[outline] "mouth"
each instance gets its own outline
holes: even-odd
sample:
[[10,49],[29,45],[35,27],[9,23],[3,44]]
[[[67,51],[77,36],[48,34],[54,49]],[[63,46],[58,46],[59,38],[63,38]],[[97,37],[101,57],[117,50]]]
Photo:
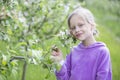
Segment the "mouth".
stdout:
[[82,36],[82,33],[79,33],[75,35],[77,39],[78,38]]

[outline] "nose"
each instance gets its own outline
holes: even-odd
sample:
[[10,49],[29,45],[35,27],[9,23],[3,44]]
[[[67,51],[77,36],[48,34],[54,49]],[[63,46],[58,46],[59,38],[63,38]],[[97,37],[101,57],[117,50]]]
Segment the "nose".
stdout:
[[77,26],[75,26],[75,31],[78,32],[79,31],[79,27]]

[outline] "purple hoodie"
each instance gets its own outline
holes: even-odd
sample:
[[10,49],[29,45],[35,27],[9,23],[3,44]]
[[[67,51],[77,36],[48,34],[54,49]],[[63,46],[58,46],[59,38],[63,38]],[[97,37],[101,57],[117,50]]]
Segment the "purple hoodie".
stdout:
[[81,43],[77,46],[72,49],[70,54],[66,57],[66,60],[62,67],[60,71],[56,71],[56,74],[57,80],[112,80],[112,74],[111,63],[109,50],[104,43],[100,42],[97,42],[93,44],[87,47],[86,47]]

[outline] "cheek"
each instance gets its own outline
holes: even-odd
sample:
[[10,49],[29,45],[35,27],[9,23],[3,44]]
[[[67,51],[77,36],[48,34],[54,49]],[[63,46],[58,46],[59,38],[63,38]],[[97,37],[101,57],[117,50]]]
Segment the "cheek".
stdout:
[[84,29],[87,33],[91,33],[92,31],[92,27],[89,25],[87,25]]
[[92,32],[94,28],[95,27],[91,24],[89,24],[88,29],[88,30]]
[[70,31],[70,33],[73,37],[75,33],[72,31]]
[[70,34],[73,35],[73,33],[74,32],[70,31]]
[[90,30],[88,30],[87,33],[88,36],[91,36],[92,35],[92,31]]

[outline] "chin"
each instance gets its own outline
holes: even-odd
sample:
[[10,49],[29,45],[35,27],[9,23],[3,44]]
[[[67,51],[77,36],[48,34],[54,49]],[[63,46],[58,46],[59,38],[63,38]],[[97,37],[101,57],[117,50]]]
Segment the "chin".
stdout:
[[83,41],[86,39],[84,38],[81,37],[77,38],[78,40]]

